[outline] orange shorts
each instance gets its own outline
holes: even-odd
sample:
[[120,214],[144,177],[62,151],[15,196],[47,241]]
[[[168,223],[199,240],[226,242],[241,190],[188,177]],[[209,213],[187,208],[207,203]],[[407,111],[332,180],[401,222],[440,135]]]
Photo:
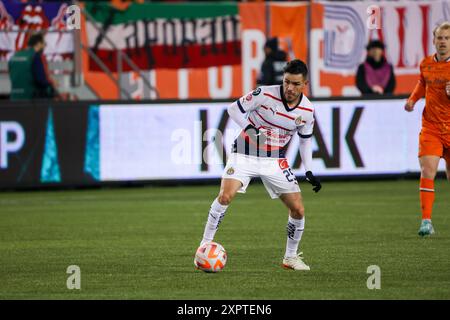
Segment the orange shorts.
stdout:
[[450,131],[444,132],[424,126],[423,126],[420,133],[419,138],[419,157],[428,155],[432,155],[444,158],[447,163],[450,164]]

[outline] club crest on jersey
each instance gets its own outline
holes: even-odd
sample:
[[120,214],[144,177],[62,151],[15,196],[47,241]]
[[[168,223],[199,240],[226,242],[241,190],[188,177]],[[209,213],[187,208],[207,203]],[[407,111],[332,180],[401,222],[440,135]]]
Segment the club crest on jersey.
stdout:
[[252,95],[256,96],[260,94],[261,92],[261,88],[258,87],[258,88],[253,91],[252,94]]
[[233,175],[235,171],[234,170],[231,166],[227,171],[226,173],[229,175]]
[[296,126],[300,126],[302,123],[302,116],[300,116],[295,119],[295,124]]

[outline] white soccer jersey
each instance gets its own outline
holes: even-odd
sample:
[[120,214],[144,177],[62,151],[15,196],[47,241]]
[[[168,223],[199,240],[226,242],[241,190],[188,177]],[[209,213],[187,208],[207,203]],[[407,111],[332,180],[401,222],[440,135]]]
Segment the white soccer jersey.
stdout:
[[262,86],[242,97],[235,102],[241,112],[247,116],[247,120],[254,126],[260,130],[266,137],[265,144],[252,147],[252,142],[243,130],[236,139],[233,145],[233,152],[265,157],[284,158],[288,144],[294,134],[297,133],[303,138],[311,137],[313,133],[314,121],[314,109],[312,104],[303,93],[299,102],[296,106],[290,108],[287,103],[283,94],[281,85],[274,85],[272,86]]

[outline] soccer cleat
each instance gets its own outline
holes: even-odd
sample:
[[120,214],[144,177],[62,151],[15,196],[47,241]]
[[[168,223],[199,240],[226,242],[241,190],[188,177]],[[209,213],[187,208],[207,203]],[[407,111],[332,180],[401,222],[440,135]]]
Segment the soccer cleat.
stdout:
[[418,234],[423,237],[423,236],[430,235],[435,233],[433,226],[430,220],[423,220],[419,229]]
[[286,256],[283,260],[283,267],[287,269],[300,270],[310,270],[310,267],[303,262],[302,252],[300,252],[296,257],[292,257],[286,258]]

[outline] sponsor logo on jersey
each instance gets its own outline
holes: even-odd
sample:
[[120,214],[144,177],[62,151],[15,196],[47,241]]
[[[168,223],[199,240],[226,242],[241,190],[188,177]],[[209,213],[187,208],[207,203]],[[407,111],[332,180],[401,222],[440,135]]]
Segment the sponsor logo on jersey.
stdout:
[[278,161],[279,165],[282,170],[289,168],[289,163],[288,165],[287,159],[278,159]]
[[300,126],[302,123],[302,117],[300,116],[295,119],[295,124],[296,126]]
[[258,87],[258,88],[253,91],[252,94],[252,95],[256,96],[260,94],[261,92],[261,88]]
[[234,170],[231,166],[227,171],[226,173],[229,175],[233,175],[234,174]]

